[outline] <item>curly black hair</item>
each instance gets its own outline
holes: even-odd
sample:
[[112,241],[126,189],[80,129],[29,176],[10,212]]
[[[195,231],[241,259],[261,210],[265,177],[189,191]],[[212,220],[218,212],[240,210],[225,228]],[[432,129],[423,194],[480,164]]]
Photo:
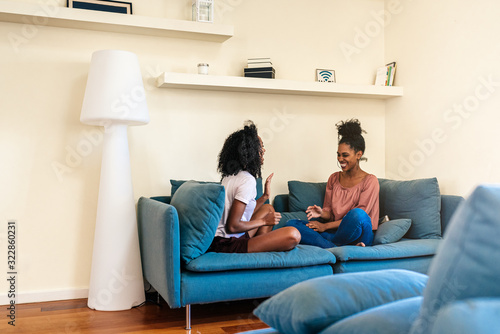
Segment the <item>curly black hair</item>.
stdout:
[[337,123],[336,125],[338,132],[339,145],[344,143],[349,145],[355,152],[365,152],[365,141],[362,134],[367,132],[361,128],[361,124],[358,119],[350,119],[352,120],[342,121]]
[[247,121],[244,126],[244,128],[235,132],[228,136],[218,157],[218,170],[221,174],[223,178],[231,175],[235,175],[243,170],[248,172],[256,178],[261,178],[261,166],[262,168],[261,157],[262,147],[258,135],[257,128],[253,122]]

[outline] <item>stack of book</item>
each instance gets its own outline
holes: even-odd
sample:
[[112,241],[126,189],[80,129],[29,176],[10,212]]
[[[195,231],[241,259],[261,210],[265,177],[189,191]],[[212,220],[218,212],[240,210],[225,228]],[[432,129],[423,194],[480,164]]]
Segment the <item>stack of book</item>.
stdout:
[[377,71],[375,83],[376,86],[393,86],[396,69],[396,62],[392,62],[384,66],[377,69]]
[[244,75],[245,77],[268,78],[275,79],[275,69],[274,69],[270,58],[248,58],[247,66],[244,70]]

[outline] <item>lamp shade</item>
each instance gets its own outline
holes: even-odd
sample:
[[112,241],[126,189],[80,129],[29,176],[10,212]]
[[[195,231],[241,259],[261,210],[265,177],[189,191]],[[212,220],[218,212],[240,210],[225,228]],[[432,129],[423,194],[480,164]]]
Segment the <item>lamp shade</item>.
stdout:
[[147,124],[149,121],[149,117],[144,88],[138,60],[137,56],[133,53],[127,51],[115,50],[100,50],[92,54],[91,62],[80,119],[85,124],[105,126],[116,124],[139,125]]

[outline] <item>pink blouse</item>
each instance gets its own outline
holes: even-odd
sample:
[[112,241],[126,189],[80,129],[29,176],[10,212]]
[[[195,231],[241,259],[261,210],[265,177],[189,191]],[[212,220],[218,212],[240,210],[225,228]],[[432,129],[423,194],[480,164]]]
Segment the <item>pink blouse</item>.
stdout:
[[375,175],[371,174],[366,175],[360,183],[352,187],[348,188],[341,185],[339,181],[340,172],[336,172],[331,175],[327,183],[325,197],[323,206],[323,210],[328,212],[333,213],[334,220],[340,220],[351,210],[355,208],[361,208],[369,215],[372,221],[373,230],[378,229],[379,209],[379,185],[378,180]]

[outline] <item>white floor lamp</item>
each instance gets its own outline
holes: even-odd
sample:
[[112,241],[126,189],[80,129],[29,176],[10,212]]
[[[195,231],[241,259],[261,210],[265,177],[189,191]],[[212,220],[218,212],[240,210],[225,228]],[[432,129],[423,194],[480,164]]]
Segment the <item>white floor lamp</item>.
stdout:
[[93,52],[80,119],[85,124],[104,126],[104,139],[98,202],[88,302],[88,307],[96,310],[109,311],[125,310],[142,303],[145,299],[139,245],[135,204],[132,187],[130,161],[127,134],[127,125],[141,125],[149,123],[149,117],[137,55],[126,51],[112,50],[102,50]]

